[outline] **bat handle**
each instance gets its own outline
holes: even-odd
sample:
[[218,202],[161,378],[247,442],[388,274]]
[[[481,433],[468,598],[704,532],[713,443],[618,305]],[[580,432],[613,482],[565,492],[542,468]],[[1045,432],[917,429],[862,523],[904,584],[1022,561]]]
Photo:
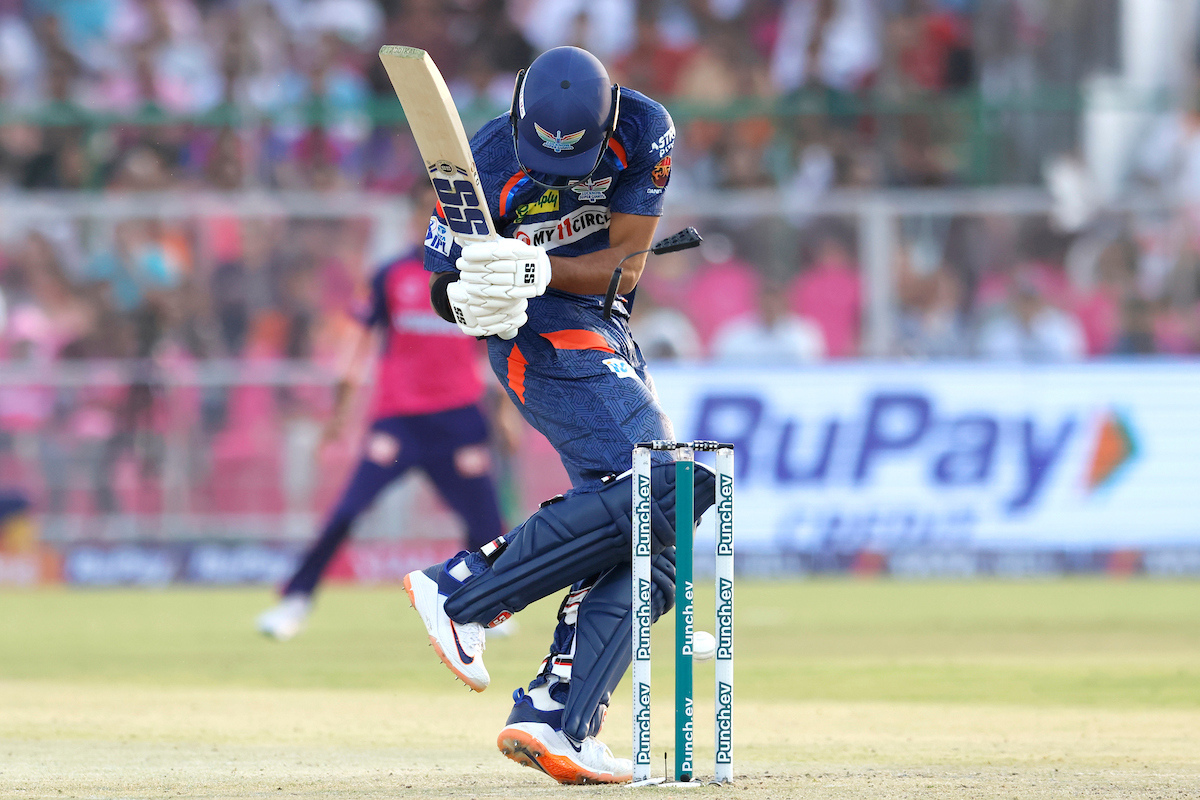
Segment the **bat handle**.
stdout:
[[510,340],[516,337],[519,331],[518,329],[514,329],[506,331],[497,334],[500,338],[506,340]]

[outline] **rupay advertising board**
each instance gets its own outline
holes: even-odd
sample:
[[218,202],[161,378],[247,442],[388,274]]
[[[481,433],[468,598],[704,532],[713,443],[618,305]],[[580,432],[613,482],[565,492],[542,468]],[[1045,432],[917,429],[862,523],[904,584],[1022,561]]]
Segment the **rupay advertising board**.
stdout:
[[1193,362],[1115,362],[1043,367],[960,364],[945,366],[874,364],[773,369],[659,366],[652,370],[656,388],[681,438],[732,441],[737,447],[736,538],[740,552],[893,550],[916,547],[974,550],[1152,547],[1200,544],[1200,365]]

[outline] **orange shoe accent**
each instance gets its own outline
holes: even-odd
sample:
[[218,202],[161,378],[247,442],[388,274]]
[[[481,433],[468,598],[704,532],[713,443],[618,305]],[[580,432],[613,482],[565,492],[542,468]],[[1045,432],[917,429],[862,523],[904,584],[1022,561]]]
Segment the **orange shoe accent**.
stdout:
[[599,773],[584,769],[566,757],[552,754],[537,738],[519,729],[507,728],[500,733],[496,744],[504,755],[517,763],[537,769],[547,774],[562,784],[571,785],[602,783],[621,783],[630,781],[632,776],[616,776],[610,773]]
[[540,334],[546,339],[558,350],[597,350],[610,353],[615,353],[614,349],[602,335],[596,332],[582,329],[570,329]]
[[524,380],[527,362],[518,346],[514,346],[508,357],[508,385],[521,402],[524,403],[525,393]]
[[[444,665],[460,680],[469,688],[476,692],[483,692],[487,687],[480,687],[468,680],[467,676],[454,667],[452,661],[447,658],[442,648],[432,635],[428,637],[435,652]],[[409,577],[405,575],[403,582],[404,587],[409,597],[411,606],[415,609],[415,601],[411,584]]]

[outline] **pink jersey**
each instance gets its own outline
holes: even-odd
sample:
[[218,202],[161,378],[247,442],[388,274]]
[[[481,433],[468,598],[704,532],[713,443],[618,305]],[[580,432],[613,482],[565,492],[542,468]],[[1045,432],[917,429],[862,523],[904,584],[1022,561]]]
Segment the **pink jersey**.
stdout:
[[457,326],[440,318],[432,309],[429,297],[429,277],[418,254],[414,253],[396,260],[381,269],[372,281],[371,303],[365,324],[384,329],[385,339],[377,373],[371,412],[374,419],[393,416],[430,414],[477,403],[483,395],[484,385],[479,369],[482,354],[479,342],[461,333]]

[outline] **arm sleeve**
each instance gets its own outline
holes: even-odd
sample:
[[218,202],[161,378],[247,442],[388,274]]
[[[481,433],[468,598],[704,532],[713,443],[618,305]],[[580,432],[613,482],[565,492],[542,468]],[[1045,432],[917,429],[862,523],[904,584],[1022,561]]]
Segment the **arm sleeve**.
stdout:
[[671,169],[671,154],[675,138],[675,129],[668,111],[657,103],[652,103],[637,143],[627,150],[629,162],[621,174],[611,204],[612,212],[649,216],[661,216],[665,191],[669,181]]

